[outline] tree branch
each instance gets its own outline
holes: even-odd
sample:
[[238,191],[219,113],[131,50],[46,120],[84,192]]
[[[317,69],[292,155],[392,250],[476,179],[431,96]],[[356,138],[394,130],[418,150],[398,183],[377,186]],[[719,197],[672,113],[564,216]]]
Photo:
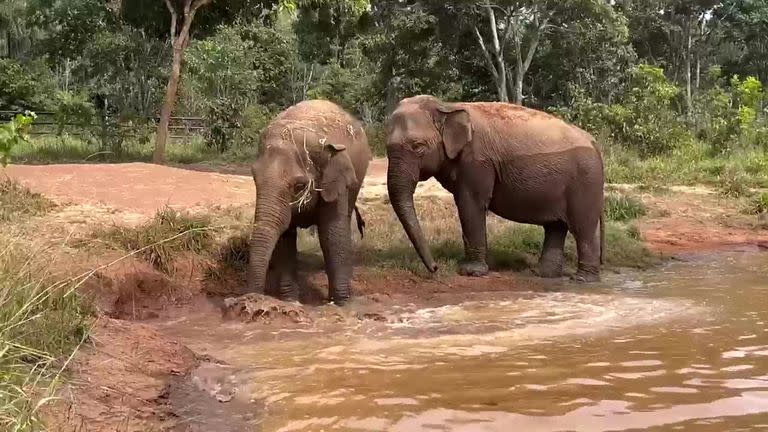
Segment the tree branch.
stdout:
[[490,3],[486,3],[485,7],[487,11],[491,30],[493,46],[497,56],[501,54],[501,49],[498,36],[496,19],[494,10]]
[[194,0],[191,5],[192,11],[195,11],[201,7],[205,6],[211,3],[213,1],[211,0]]
[[171,15],[171,20],[170,37],[172,47],[175,42],[176,33],[177,25],[177,13],[172,4],[170,0],[165,0],[165,4],[167,8]]
[[523,70],[522,68],[523,74],[526,73],[529,68],[532,61],[540,40],[540,36],[544,28],[546,28],[549,18],[545,18],[537,28],[534,34],[530,44],[524,63],[522,64]]
[[489,53],[482,37],[477,26],[473,26],[477,40],[481,48],[481,50],[486,61],[488,70],[492,73],[494,79],[498,79],[498,73],[495,68],[493,60]]

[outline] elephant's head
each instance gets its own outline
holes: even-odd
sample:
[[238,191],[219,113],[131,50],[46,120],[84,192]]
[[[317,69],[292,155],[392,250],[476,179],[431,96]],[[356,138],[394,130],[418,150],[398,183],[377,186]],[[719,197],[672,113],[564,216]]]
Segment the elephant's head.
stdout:
[[[272,254],[279,238],[290,227],[292,218],[304,210],[313,208],[319,201],[330,202],[336,201],[344,189],[356,181],[355,174],[344,145],[327,143],[322,145],[321,156],[310,156],[304,145],[298,146],[278,134],[272,137],[267,130],[261,141],[263,150],[251,169],[256,188],[256,205],[253,228],[250,240],[249,263],[247,271],[247,288],[249,292],[263,293],[265,289],[267,271]],[[318,139],[307,134],[306,141]]]
[[409,238],[429,271],[435,272],[437,267],[426,242],[414,209],[413,195],[418,181],[426,180],[438,173],[445,163],[457,157],[472,138],[472,128],[469,113],[460,106],[443,102],[431,96],[418,96],[402,100],[389,119],[388,126],[387,154],[389,162],[387,179],[389,196],[394,209]]

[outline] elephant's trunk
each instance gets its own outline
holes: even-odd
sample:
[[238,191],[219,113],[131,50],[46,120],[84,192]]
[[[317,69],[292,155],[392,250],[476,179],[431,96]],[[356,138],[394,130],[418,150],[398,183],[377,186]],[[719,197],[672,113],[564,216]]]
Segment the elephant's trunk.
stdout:
[[415,211],[413,197],[417,182],[417,175],[410,175],[404,172],[401,165],[401,167],[389,165],[387,182],[389,197],[395,211],[409,239],[413,245],[427,269],[433,273],[437,271],[437,266],[433,258],[426,241]]
[[[257,201],[253,227],[249,243],[249,262],[247,270],[247,292],[265,293],[267,272],[272,254],[281,235],[289,227],[291,214],[289,203],[281,197],[266,193],[257,195]],[[264,187],[265,192],[272,188]]]

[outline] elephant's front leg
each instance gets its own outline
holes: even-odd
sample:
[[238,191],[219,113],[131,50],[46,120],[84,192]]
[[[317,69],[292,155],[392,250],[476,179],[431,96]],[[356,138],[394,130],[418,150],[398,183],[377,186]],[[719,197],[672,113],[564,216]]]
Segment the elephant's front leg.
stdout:
[[340,306],[346,303],[350,297],[350,285],[352,274],[352,253],[350,220],[347,201],[346,197],[339,196],[338,200],[324,205],[320,212],[320,219],[318,225],[319,242],[324,256],[325,267],[329,285],[329,296],[331,301]]
[[268,279],[271,287],[276,288],[275,297],[285,301],[298,301],[299,294],[296,283],[297,263],[297,233],[295,228],[290,228],[282,234],[277,243],[270,261],[270,273]]
[[489,269],[486,259],[487,250],[486,221],[487,206],[480,197],[474,194],[467,188],[461,188],[454,196],[460,219],[465,252],[465,259],[459,266],[459,274],[467,276],[483,276],[488,274]]

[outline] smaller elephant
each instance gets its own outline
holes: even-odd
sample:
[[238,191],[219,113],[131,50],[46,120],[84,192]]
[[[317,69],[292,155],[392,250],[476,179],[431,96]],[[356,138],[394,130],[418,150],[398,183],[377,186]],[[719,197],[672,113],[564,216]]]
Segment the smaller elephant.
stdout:
[[[283,300],[298,301],[298,288],[296,283],[297,261],[297,228],[316,226],[329,284],[329,295],[332,302],[342,306],[350,297],[350,285],[352,274],[351,216],[354,210],[361,235],[364,224],[355,203],[372,156],[362,124],[334,103],[323,100],[302,101],[280,113],[262,132],[258,156],[252,167],[252,173],[256,188],[256,206],[250,244],[249,263],[247,269],[247,291],[272,294]],[[272,286],[276,286],[277,293],[268,292]]]
[[564,243],[569,230],[575,236],[578,255],[578,269],[575,279],[582,281],[599,280],[599,268],[602,263],[604,230],[603,226],[604,174],[602,157],[592,136],[582,130],[546,113],[507,103],[446,103],[432,96],[422,95],[402,100],[388,120],[387,146],[388,164],[387,184],[391,203],[410,240],[427,268],[434,272],[437,268],[425,239],[414,209],[413,196],[417,182],[434,177],[453,195],[460,219],[465,255],[458,272],[470,276],[487,275],[486,212],[491,211],[507,220],[544,226],[544,243],[538,270],[542,277],[560,277],[563,271]]

